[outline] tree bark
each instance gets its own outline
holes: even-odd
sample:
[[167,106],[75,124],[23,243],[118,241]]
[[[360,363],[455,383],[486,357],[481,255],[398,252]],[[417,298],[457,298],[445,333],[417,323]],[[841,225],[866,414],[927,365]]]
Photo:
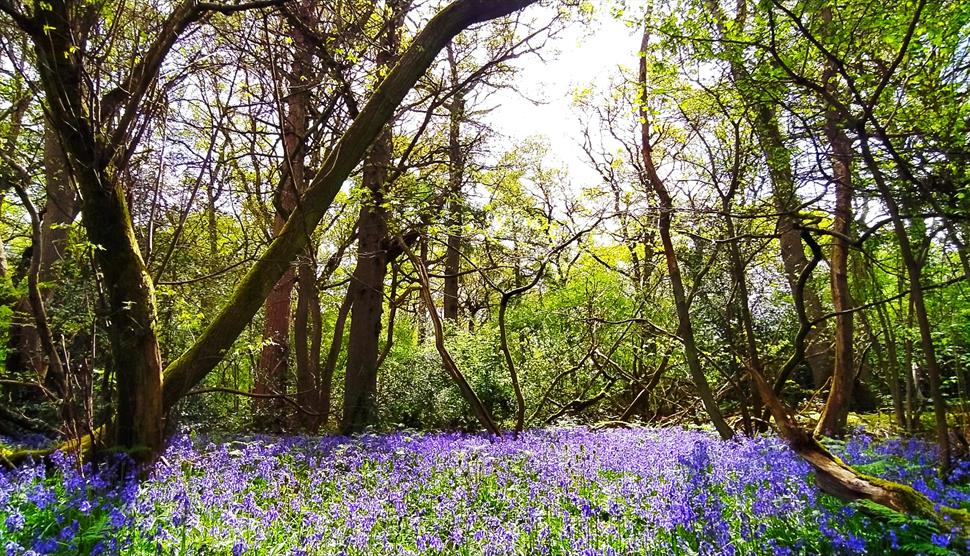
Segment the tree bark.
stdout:
[[[284,162],[283,177],[275,196],[276,214],[274,220],[274,235],[281,231],[289,215],[297,205],[297,199],[306,188],[305,169],[309,95],[307,88],[311,72],[310,46],[301,29],[294,26],[290,29],[293,51],[290,70],[287,76],[287,92],[284,106],[280,107],[283,132]],[[253,392],[260,395],[285,393],[289,364],[290,344],[291,300],[297,273],[291,266],[278,282],[266,300],[262,347]],[[299,375],[310,372],[308,357],[300,358],[301,350],[306,351],[308,314],[304,313],[294,333],[302,336],[303,346],[297,345],[297,396],[313,396],[316,379]],[[283,424],[285,407],[280,398],[257,398],[253,398],[254,416],[261,425],[278,430]],[[304,425],[313,417],[301,412],[300,418]],[[299,301],[308,312],[309,299],[303,299]],[[306,258],[300,258],[298,265],[310,264]],[[306,288],[301,285],[300,291],[310,295]],[[308,386],[309,392],[304,392],[300,385]]]
[[254,397],[252,403],[253,419],[257,427],[272,430],[279,430],[282,425],[283,413],[286,407],[280,399],[271,396],[285,393],[289,354],[289,338],[291,307],[291,299],[294,283],[294,272],[290,268],[276,284],[264,303],[264,316],[262,344],[257,364],[252,391],[258,397]]
[[72,0],[55,0],[50,9],[36,11],[35,18],[44,31],[33,37],[41,84],[46,95],[53,128],[59,138],[82,196],[82,219],[90,241],[97,246],[96,259],[102,271],[108,295],[112,361],[117,382],[116,421],[111,433],[114,444],[129,449],[137,459],[151,460],[162,450],[162,419],[163,415],[160,354],[155,328],[157,321],[154,287],[139,250],[118,169],[115,165],[116,153],[107,151],[94,127],[82,67],[83,45],[75,44],[75,6]]
[[320,426],[324,427],[328,425],[331,408],[333,376],[343,344],[345,324],[352,306],[353,296],[348,289],[338,310],[334,326],[334,330],[327,358],[320,372],[319,395],[319,402]]
[[[342,434],[358,433],[376,421],[376,401],[379,348],[384,299],[384,283],[387,272],[388,256],[388,214],[384,201],[384,192],[393,156],[393,147],[391,125],[387,124],[370,149],[365,161],[361,181],[362,198],[358,226],[357,261],[349,289],[352,298],[351,319],[344,387],[343,414],[340,429]],[[391,67],[398,56],[400,27],[402,22],[404,6],[397,2],[389,3],[385,33],[377,57],[377,71],[383,73]]]
[[300,406],[312,412],[299,412],[299,425],[307,432],[316,432],[320,425],[320,417],[316,410],[320,404],[320,366],[322,331],[320,298],[317,286],[316,267],[309,255],[299,262],[297,271],[298,289],[297,305],[294,322],[294,338],[297,374],[296,386],[297,390],[296,399]]

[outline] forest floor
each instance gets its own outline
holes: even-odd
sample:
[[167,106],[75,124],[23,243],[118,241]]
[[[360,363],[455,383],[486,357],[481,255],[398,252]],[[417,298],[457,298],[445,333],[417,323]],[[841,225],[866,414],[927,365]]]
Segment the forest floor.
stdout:
[[[845,505],[820,493],[812,483],[809,468],[776,438],[721,441],[707,432],[667,429],[547,429],[495,440],[479,435],[448,433],[366,435],[356,439],[333,437],[249,437],[217,442],[198,435],[179,434],[146,480],[118,479],[118,466],[108,465],[78,471],[69,457],[0,473],[0,545],[8,556],[42,554],[470,554],[958,554],[970,551],[967,541],[926,523],[863,505]],[[933,446],[917,440],[880,440],[858,433],[831,448],[866,472],[911,484],[938,503],[970,508],[970,462],[960,462],[949,486],[935,478]]]

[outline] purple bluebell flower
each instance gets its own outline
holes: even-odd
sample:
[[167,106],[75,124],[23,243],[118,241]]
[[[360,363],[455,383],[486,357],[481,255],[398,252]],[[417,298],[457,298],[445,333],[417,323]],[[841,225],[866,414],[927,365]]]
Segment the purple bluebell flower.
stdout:
[[23,528],[26,522],[24,516],[19,511],[15,511],[8,515],[5,520],[5,526],[8,531],[12,532],[17,531]]

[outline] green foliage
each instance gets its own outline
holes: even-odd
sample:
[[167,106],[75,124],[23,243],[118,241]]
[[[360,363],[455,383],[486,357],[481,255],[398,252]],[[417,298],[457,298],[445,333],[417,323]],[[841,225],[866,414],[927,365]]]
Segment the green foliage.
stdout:
[[[852,505],[868,517],[860,517],[855,519],[860,526],[872,527],[877,531],[881,532],[882,526],[894,531],[894,538],[887,542],[881,534],[868,535],[876,542],[880,541],[889,545],[885,547],[898,554],[949,556],[957,554],[954,550],[939,546],[933,542],[933,535],[940,533],[939,528],[931,521],[910,516],[896,512],[884,506],[868,500],[859,500]],[[873,473],[880,471],[878,467],[870,467]]]
[[[382,424],[389,427],[403,426],[412,429],[439,429],[477,430],[479,424],[471,414],[457,387],[445,371],[431,338],[420,344],[411,328],[399,335],[392,351],[381,370],[379,400]],[[515,412],[511,384],[499,352],[495,348],[497,331],[490,329],[473,334],[459,330],[450,330],[447,341],[449,351],[484,405],[500,420],[509,420]]]

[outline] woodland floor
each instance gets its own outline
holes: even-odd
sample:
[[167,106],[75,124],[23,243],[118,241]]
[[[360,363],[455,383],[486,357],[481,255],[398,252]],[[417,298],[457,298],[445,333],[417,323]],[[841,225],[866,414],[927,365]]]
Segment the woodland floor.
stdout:
[[[589,431],[585,429],[537,430],[493,441],[483,436],[453,433],[367,435],[354,440],[336,437],[251,437],[217,441],[197,435],[178,435],[146,481],[117,480],[118,467],[106,466],[77,472],[67,456],[55,458],[55,465],[34,465],[0,473],[0,545],[7,555],[60,554],[584,554],[959,554],[970,550],[967,541],[925,523],[864,506],[842,504],[818,492],[807,466],[774,437],[724,442],[705,432],[669,428]],[[941,483],[933,472],[933,447],[918,440],[876,440],[860,432],[831,448],[866,472],[911,484],[936,502],[970,509],[970,462],[960,462],[949,486]]]

